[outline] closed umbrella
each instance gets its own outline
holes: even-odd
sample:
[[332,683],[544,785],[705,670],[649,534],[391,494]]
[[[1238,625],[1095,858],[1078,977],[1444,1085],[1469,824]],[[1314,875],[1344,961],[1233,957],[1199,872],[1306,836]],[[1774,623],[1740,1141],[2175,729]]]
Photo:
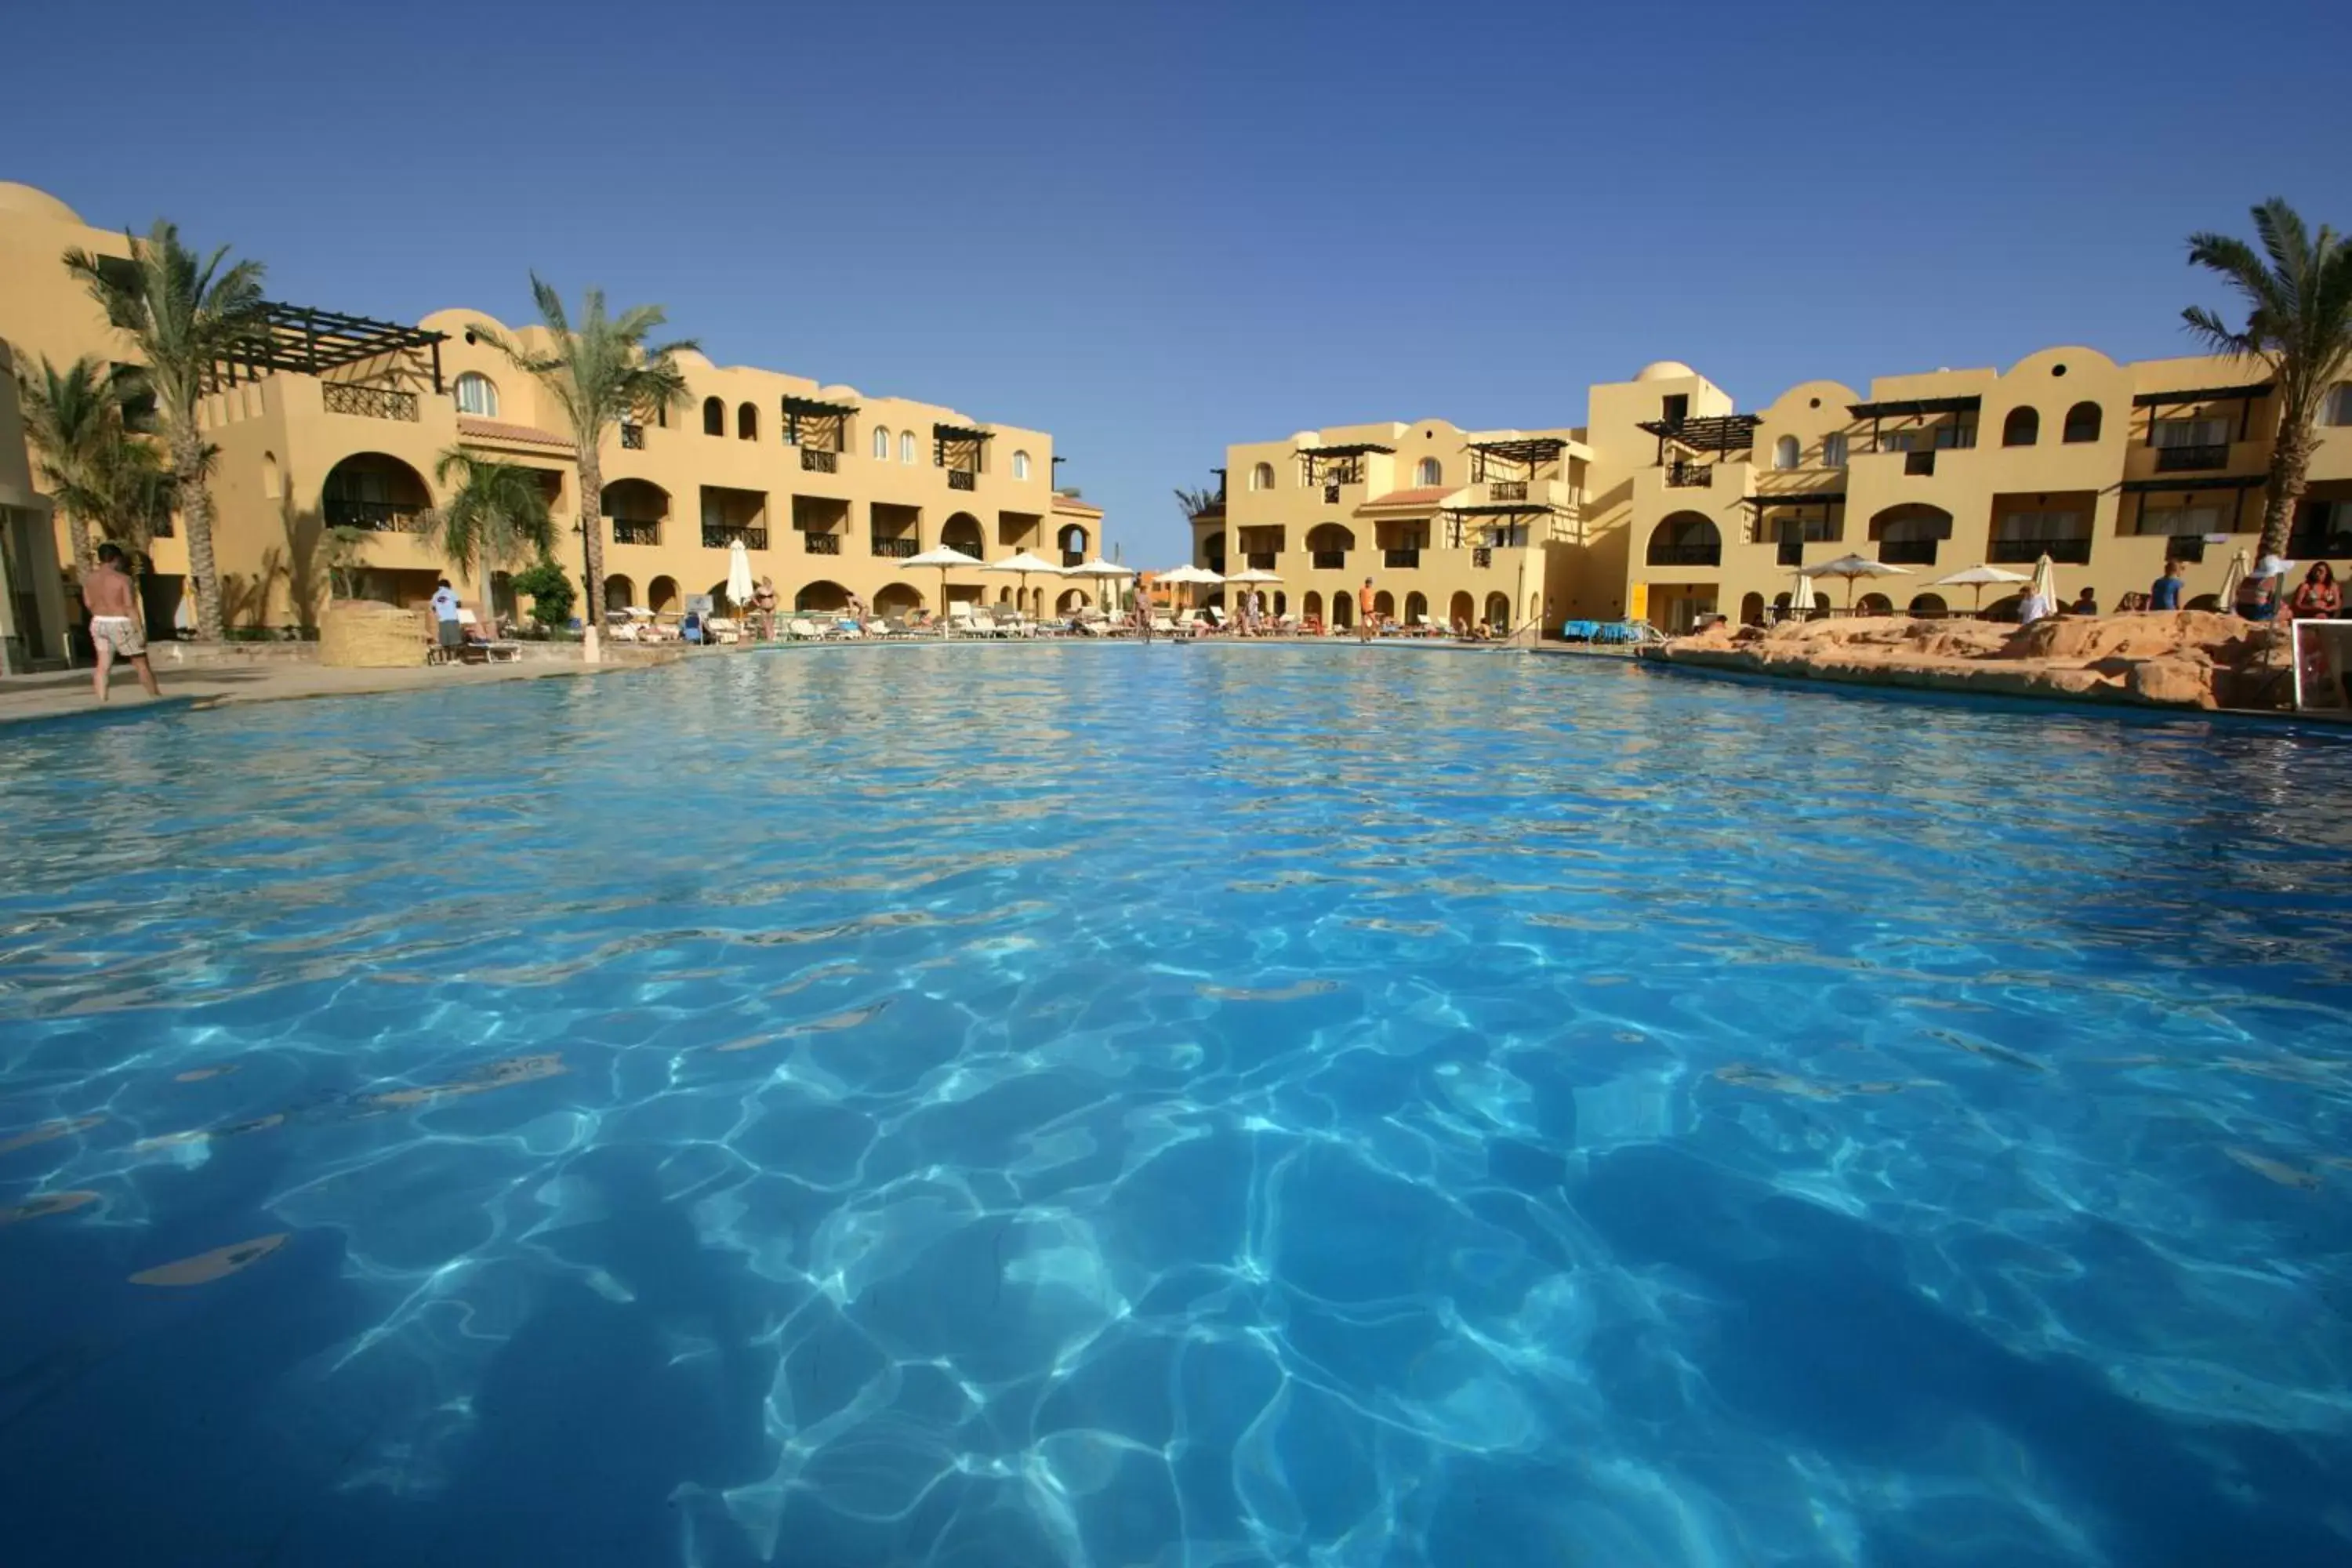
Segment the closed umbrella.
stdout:
[[730,560],[725,592],[731,607],[739,611],[751,601],[755,586],[744,542],[739,539],[730,542],[729,550]]
[[1937,580],[1931,586],[1965,585],[1972,586],[1976,593],[1976,608],[1980,610],[1982,594],[1986,585],[2024,583],[2030,581],[2029,575],[1986,564],[1979,564]]
[[2021,620],[2029,620],[2025,609],[2038,607],[2038,616],[2055,615],[2059,604],[2053,561],[2045,552],[2038,558],[2025,596],[2028,605],[2021,607]]
[[1023,611],[1026,610],[1026,577],[1034,573],[1058,576],[1063,574],[1063,568],[1024,549],[1012,557],[985,563],[981,569],[986,572],[1016,573],[1020,579],[1017,589]]
[[1910,574],[1908,569],[1854,554],[1849,554],[1832,561],[1800,569],[1799,575],[1804,578],[1840,577],[1847,584],[1847,609],[1852,611],[1854,582],[1860,578]]
[[945,614],[947,603],[947,572],[960,568],[978,568],[983,563],[977,559],[941,544],[901,562],[902,569],[938,568],[941,573],[940,623],[942,636],[949,635],[949,622]]

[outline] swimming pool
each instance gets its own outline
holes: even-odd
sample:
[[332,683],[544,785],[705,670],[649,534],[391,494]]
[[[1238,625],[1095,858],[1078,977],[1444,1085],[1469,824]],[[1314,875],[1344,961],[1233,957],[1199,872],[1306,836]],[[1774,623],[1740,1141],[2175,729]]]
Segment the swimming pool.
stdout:
[[2095,1564],[2342,1562],[2352,1548],[2351,749],[2274,732],[1720,685],[1595,662],[1357,648],[828,648],[438,695],[276,705],[11,736],[0,752],[0,1526],[22,1563],[751,1564]]

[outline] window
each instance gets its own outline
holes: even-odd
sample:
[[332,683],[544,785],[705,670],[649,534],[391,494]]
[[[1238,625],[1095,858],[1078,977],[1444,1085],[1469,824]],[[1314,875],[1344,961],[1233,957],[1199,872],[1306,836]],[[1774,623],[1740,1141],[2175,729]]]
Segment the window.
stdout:
[[1974,425],[1948,420],[1934,426],[1933,445],[1937,449],[1973,448],[1976,444],[1976,428]]
[[1877,449],[1881,452],[1907,452],[1913,449],[1914,430],[1906,429],[1882,430],[1877,437]]
[[1275,485],[1275,470],[1271,463],[1260,462],[1255,465],[1251,472],[1249,487],[1254,491],[1270,490]]
[[1774,448],[1774,468],[1779,469],[1794,469],[1800,466],[1801,446],[1794,435],[1783,435],[1776,441]]
[[1030,456],[1024,451],[1017,450],[1013,454],[1012,468],[1012,478],[1018,482],[1029,479],[1031,462]]
[[918,441],[915,432],[910,430],[900,433],[900,460],[902,465],[912,466],[917,462]]
[[2142,535],[2194,536],[2229,531],[2221,508],[2209,503],[2197,505],[2174,504],[2161,505],[2143,505],[2137,520],[2137,532]]
[[2097,403],[2083,402],[2073,406],[2068,412],[2063,425],[2063,440],[2069,444],[2095,442],[2100,439],[2102,426],[2102,412]]
[[2336,384],[2329,394],[2326,401],[2323,416],[2324,423],[2333,426],[2352,426],[2352,382]]
[[2226,447],[2230,440],[2231,424],[2224,418],[2173,418],[2156,420],[2154,426],[2154,445],[2159,448],[2204,447]]
[[755,405],[748,401],[740,405],[737,414],[737,435],[740,439],[755,441],[758,437],[758,414]]
[[1435,487],[1443,484],[1443,464],[1435,458],[1423,458],[1419,461],[1416,470],[1416,484],[1424,487]]
[[2027,541],[2074,539],[2084,536],[2086,530],[2083,514],[2078,510],[2019,510],[2003,515],[1996,521],[1993,537],[1997,540]]
[[2032,447],[2038,443],[2039,423],[2038,411],[2031,407],[2020,407],[2011,410],[2003,424],[2002,443],[2003,447]]
[[1847,466],[1847,436],[1842,432],[1832,432],[1822,437],[1822,459],[1824,467],[1836,468]]
[[457,378],[454,390],[457,409],[461,414],[488,418],[498,418],[499,411],[499,396],[494,384],[487,376],[476,372],[465,372]]
[[703,421],[705,435],[721,437],[725,436],[726,421],[726,411],[722,401],[715,396],[705,398],[703,405]]
[[871,452],[875,460],[887,462],[891,456],[891,434],[887,427],[877,426],[871,437]]

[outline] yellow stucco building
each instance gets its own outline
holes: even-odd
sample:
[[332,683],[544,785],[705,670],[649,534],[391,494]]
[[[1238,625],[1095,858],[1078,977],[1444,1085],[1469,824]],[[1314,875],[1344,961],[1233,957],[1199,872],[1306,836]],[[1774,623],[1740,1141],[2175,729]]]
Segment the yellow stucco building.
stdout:
[[[2043,349],[2010,368],[1880,377],[1864,395],[1834,382],[1803,382],[1752,414],[1686,364],[1660,361],[1625,382],[1592,385],[1584,426],[1471,434],[1442,421],[1337,427],[1228,448],[1223,502],[1193,520],[1194,562],[1215,571],[1244,559],[1281,576],[1288,608],[1333,620],[1353,612],[1331,597],[1369,577],[1402,621],[1483,619],[1498,627],[1636,616],[1674,633],[1717,612],[1752,623],[1791,603],[1843,608],[1844,584],[1798,580],[1797,569],[1854,552],[1905,571],[1855,584],[1856,605],[1930,613],[1974,608],[1978,595],[1934,580],[1983,563],[2026,573],[2046,551],[2068,598],[2088,584],[2105,609],[2151,585],[2168,556],[2184,560],[2189,597],[2217,593],[2231,557],[2256,547],[2276,407],[2267,384],[2244,364],[2198,357],[2118,363],[2086,347]],[[2288,550],[2294,559],[2352,566],[2352,386],[2330,396]]]
[[[442,497],[432,475],[440,454],[455,449],[537,470],[551,498],[562,564],[578,572],[583,511],[605,535],[606,607],[673,612],[725,584],[730,542],[746,545],[754,575],[772,578],[784,606],[836,609],[853,594],[880,612],[940,606],[940,574],[902,569],[902,560],[942,542],[985,561],[1029,551],[1062,565],[1100,557],[1101,511],[1055,489],[1054,440],[1045,431],[974,419],[946,405],[878,396],[777,372],[680,356],[692,401],[654,426],[614,428],[602,450],[603,495],[583,507],[572,441],[552,399],[480,337],[486,326],[530,344],[543,340],[535,327],[513,331],[478,311],[445,310],[413,326],[285,305],[271,310],[272,344],[260,363],[225,365],[205,411],[205,438],[219,448],[212,485],[225,607],[232,626],[289,626],[313,618],[338,564],[362,595],[420,603],[448,567],[423,532]],[[0,340],[63,365],[83,353],[128,362],[133,355],[58,259],[69,247],[127,257],[123,235],[89,226],[52,195],[0,183]],[[171,626],[187,571],[184,541],[171,535],[154,541],[147,611],[154,631]],[[1011,603],[1021,591],[1014,576],[956,569],[945,580],[948,598]],[[1099,583],[1031,577],[1025,590],[1031,613],[1094,601]],[[350,561],[338,563],[333,530],[357,532]]]

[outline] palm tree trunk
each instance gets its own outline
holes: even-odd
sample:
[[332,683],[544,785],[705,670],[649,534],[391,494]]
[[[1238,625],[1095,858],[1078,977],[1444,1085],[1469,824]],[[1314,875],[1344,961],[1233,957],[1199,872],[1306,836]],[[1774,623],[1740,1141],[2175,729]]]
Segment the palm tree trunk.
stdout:
[[85,584],[96,564],[89,521],[78,509],[68,509],[67,515],[70,548],[77,577]]
[[204,640],[225,642],[226,629],[212,528],[212,502],[205,480],[201,437],[191,423],[175,423],[170,443],[179,500],[186,527],[190,575],[195,595],[198,629]]
[[604,612],[604,566],[601,498],[601,458],[594,440],[582,440],[578,456],[579,499],[577,504],[583,542],[585,601],[582,610],[584,658],[591,663],[601,658],[601,632]]
[[2264,519],[2258,558],[2285,555],[2295,507],[2307,488],[2307,470],[2314,443],[2311,422],[2288,409],[2274,439],[2266,484]]

